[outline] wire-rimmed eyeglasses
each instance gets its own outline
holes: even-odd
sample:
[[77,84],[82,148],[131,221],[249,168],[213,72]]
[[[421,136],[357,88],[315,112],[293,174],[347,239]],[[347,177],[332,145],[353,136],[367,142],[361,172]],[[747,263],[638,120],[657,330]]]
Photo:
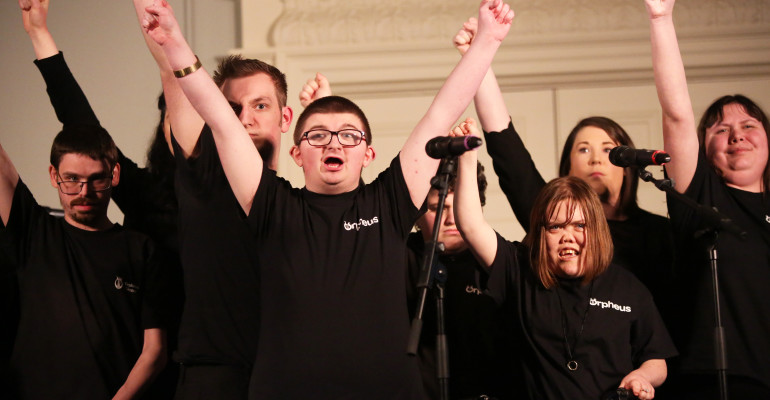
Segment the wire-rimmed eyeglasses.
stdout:
[[57,172],[57,183],[61,192],[64,194],[71,195],[79,194],[82,190],[83,186],[87,184],[90,190],[97,192],[105,191],[111,188],[112,175],[103,177],[89,179],[84,181],[72,180],[64,180]]

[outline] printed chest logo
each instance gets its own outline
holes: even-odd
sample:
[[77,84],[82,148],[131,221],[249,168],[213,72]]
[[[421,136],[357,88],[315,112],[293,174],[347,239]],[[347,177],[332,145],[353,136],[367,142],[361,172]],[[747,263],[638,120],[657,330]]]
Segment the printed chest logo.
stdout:
[[480,289],[475,287],[472,285],[467,285],[465,291],[470,294],[481,295],[482,293]]
[[368,220],[360,219],[356,222],[350,222],[344,221],[343,225],[345,230],[349,231],[354,230],[358,231],[362,228],[372,226],[379,223],[378,217],[374,215],[374,217]]
[[114,285],[117,290],[121,290],[125,289],[127,292],[131,293],[135,293],[139,291],[139,286],[129,282],[125,282],[122,277],[118,276],[116,276],[116,278],[114,282]]
[[632,311],[630,306],[624,306],[614,303],[610,301],[600,301],[595,298],[590,298],[590,306],[596,306],[600,307],[604,309],[610,308],[618,311],[630,313]]

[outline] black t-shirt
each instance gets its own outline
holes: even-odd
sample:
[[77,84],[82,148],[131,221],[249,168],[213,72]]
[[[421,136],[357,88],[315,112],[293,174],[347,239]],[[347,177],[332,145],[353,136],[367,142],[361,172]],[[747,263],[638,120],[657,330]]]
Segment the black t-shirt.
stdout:
[[[504,316],[512,311],[497,305],[492,298],[482,293],[481,287],[485,285],[489,273],[476,260],[471,251],[467,250],[457,254],[441,254],[438,259],[446,271],[446,280],[444,293],[445,331],[447,337],[449,360],[449,388],[450,398],[457,399],[475,398],[482,395],[500,399],[513,398],[514,391],[522,389],[512,383],[520,373],[513,370],[518,365],[512,346],[510,327],[505,325],[511,321]],[[418,353],[423,382],[429,398],[436,399],[440,397],[436,369],[436,313],[435,296],[431,290],[428,295],[423,314],[423,323]],[[413,317],[419,292],[416,287],[422,266],[425,244],[421,232],[409,234],[407,245],[409,249],[408,258],[409,271],[407,286],[410,313]]]
[[179,145],[172,139],[177,162],[176,189],[180,215],[179,228],[180,253],[184,272],[185,303],[180,329],[177,360],[186,364],[222,364],[251,368],[256,354],[260,316],[258,270],[256,266],[256,247],[242,211],[224,174],[210,129],[206,126],[200,135],[198,156],[186,160]]
[[[721,311],[725,334],[728,374],[751,378],[770,389],[770,301],[766,298],[770,288],[770,202],[760,193],[753,193],[728,187],[708,164],[704,153],[700,152],[696,171],[685,195],[708,207],[715,207],[749,234],[744,241],[730,232],[720,232],[717,245]],[[670,196],[668,206],[675,234],[687,259],[680,274],[680,307],[677,314],[680,323],[671,328],[681,352],[681,369],[686,372],[715,371],[713,338],[714,322],[712,285],[708,255],[703,240],[694,239],[694,233],[702,228],[702,218]]]
[[[623,221],[607,220],[615,248],[613,259],[613,263],[629,270],[651,291],[656,300],[664,300],[666,288],[673,278],[674,258],[673,238],[669,221],[664,217],[639,209]],[[484,132],[487,148],[493,162],[493,167],[500,180],[500,186],[506,196],[517,219],[525,231],[529,231],[530,214],[536,197],[546,183],[538,171],[530,155],[511,122],[508,127],[500,132]]]
[[[585,284],[579,279],[560,279],[554,288],[545,289],[529,266],[527,249],[519,243],[509,242],[498,235],[498,248],[488,283],[488,292],[499,301],[506,299],[517,302],[515,316],[523,340],[518,341],[523,361],[524,376],[531,399],[599,399],[617,388],[623,377],[649,359],[663,359],[677,355],[676,351],[648,290],[627,270],[612,265],[591,283]],[[579,364],[577,371],[570,371],[566,365],[569,360],[564,329],[572,356]]]
[[251,381],[250,398],[321,399],[423,399],[417,360],[406,355],[409,324],[406,302],[405,275],[406,238],[419,213],[412,203],[397,156],[389,168],[372,183],[340,195],[323,195],[294,187],[265,168],[248,217],[255,234],[262,270],[263,320],[258,354]]
[[153,245],[148,237],[116,225],[106,231],[86,231],[73,227],[60,218],[49,216],[45,209],[37,204],[26,186],[19,180],[15,193],[6,232],[12,237],[17,261],[21,310],[18,332],[11,363],[21,397],[35,399],[54,398],[103,399],[114,394],[125,380],[142,350],[144,329],[163,328],[168,311],[165,305],[165,283],[162,267],[155,262]]

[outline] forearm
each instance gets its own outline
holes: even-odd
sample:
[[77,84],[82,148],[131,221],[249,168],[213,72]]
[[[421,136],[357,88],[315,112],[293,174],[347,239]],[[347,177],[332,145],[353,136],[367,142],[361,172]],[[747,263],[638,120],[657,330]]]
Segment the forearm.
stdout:
[[[262,174],[263,161],[242,124],[221,92],[205,69],[201,68],[176,79],[190,103],[211,129],[216,143],[218,154],[231,187],[242,209],[248,214]],[[172,70],[177,71],[192,66],[196,61],[196,57],[182,35],[172,11],[166,3],[147,8],[146,28],[154,41],[160,44]],[[172,124],[172,130],[177,129]]]
[[456,224],[466,242],[478,260],[486,267],[491,266],[495,256],[497,242],[494,231],[484,218],[478,189],[477,172],[477,159],[475,151],[470,151],[458,158],[458,167],[454,201],[454,208]]
[[427,156],[424,149],[427,142],[434,137],[444,134],[459,117],[469,104],[485,73],[500,42],[492,38],[478,38],[473,43],[466,54],[451,73],[435,98],[424,117],[420,121],[407,140],[401,152],[401,161],[412,199],[415,205],[421,204],[430,189],[429,180],[438,165],[438,160],[433,160]]
[[483,130],[488,132],[495,131],[502,131],[508,126],[510,119],[509,114],[495,75],[491,67],[486,73],[474,97],[475,108]]
[[32,28],[28,33],[34,48],[35,55],[38,60],[53,56],[59,52],[59,51],[49,30],[46,28]]
[[646,381],[654,387],[658,387],[663,384],[667,376],[667,367],[665,359],[650,359],[641,364],[639,368],[630,372],[624,379],[623,382],[628,382],[635,379],[642,379]]
[[[140,29],[146,45],[158,67],[168,112],[169,123],[176,139],[183,151],[184,157],[190,157],[198,141],[204,122],[190,103],[176,80],[165,53],[161,47],[142,29]],[[145,8],[153,4],[154,0],[134,0],[135,12],[140,23],[144,16]]]
[[697,137],[694,117],[683,64],[675,32],[672,15],[668,14],[650,19],[652,54],[656,88],[663,115],[663,137],[665,150],[672,155],[672,162],[667,164],[667,171],[674,180],[677,190],[683,192],[688,187],[696,167],[699,144]]
[[684,67],[678,43],[672,16],[668,15],[650,19],[650,26],[653,66],[656,88],[664,118],[673,122],[692,120],[693,116]]
[[499,179],[500,186],[507,199],[517,219],[525,231],[529,230],[530,214],[538,193],[545,185],[545,181],[541,176],[523,142],[511,123],[509,127],[499,132],[489,132],[484,134],[487,142],[486,148],[493,162],[493,168]]
[[44,59],[35,60],[35,63],[41,74],[46,84],[46,89],[51,103],[58,119],[63,124],[80,124],[99,125],[99,121],[89,103],[87,98],[66,63],[62,54],[58,53]]
[[136,362],[129,375],[124,383],[112,399],[131,399],[136,398],[141,395],[159,373],[163,370],[167,361],[165,332],[160,329],[157,328],[153,329],[149,329],[145,331],[145,340],[142,352]]

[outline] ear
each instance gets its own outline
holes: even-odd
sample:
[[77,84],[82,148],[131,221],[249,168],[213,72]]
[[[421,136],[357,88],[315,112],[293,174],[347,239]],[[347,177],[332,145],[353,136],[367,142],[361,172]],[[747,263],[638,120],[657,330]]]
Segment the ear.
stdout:
[[280,127],[282,133],[286,133],[289,129],[293,118],[293,112],[292,108],[288,106],[284,106],[282,109],[281,125]]
[[303,167],[303,163],[301,159],[301,151],[298,145],[293,145],[290,149],[289,154],[290,152],[290,155],[294,161],[299,167]]
[[369,146],[367,146],[364,159],[363,162],[363,167],[367,167],[375,158],[376,157],[376,153],[373,147]]
[[120,172],[121,168],[119,163],[116,163],[115,167],[113,169],[113,174],[111,186],[114,187],[118,185],[119,184]]
[[49,175],[51,184],[54,188],[58,189],[57,177],[57,173],[56,169],[53,165],[49,165]]

